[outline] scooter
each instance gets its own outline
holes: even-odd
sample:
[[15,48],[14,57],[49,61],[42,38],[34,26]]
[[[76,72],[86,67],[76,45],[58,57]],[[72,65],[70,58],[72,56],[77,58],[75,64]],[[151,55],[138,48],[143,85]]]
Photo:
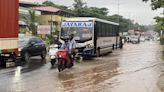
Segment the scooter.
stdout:
[[49,51],[50,61],[52,66],[53,66],[58,63],[55,63],[59,60],[58,59],[57,53],[59,49],[59,46],[56,44],[52,44],[51,46],[50,44]]
[[58,71],[60,72],[67,68],[71,68],[74,64],[73,56],[71,54],[71,58],[70,58],[68,53],[66,49],[62,50],[58,50],[57,54],[58,60]]

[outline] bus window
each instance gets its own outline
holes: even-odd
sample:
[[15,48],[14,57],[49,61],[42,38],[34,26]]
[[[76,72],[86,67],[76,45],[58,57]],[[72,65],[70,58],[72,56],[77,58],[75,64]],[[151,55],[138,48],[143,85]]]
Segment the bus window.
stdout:
[[63,38],[68,35],[70,34],[74,34],[74,37],[76,41],[84,41],[92,39],[92,35],[93,29],[92,27],[64,27],[66,28],[62,28],[61,33],[61,38]]
[[105,34],[106,32],[105,25],[106,24],[102,23],[102,35],[103,37],[107,35]]
[[106,32],[105,31],[105,36],[108,36],[108,30],[109,32],[108,27],[108,26],[109,25],[105,24],[105,28]]
[[112,27],[113,26],[109,25],[109,36],[112,36]]

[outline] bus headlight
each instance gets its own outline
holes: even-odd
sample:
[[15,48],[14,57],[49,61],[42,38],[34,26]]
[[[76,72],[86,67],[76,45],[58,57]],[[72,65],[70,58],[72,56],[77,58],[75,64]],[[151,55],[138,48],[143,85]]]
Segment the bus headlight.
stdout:
[[94,47],[90,44],[89,44],[85,47],[90,48]]
[[79,52],[78,49],[75,49],[74,52],[78,53]]

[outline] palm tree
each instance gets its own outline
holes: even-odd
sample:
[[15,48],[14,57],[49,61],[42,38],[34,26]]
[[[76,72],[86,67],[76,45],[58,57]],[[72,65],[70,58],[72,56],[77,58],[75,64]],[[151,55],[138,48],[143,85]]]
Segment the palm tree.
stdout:
[[32,35],[36,36],[37,34],[37,25],[36,27],[37,20],[36,16],[35,11],[31,10],[29,10],[29,16],[24,17],[24,19],[30,31],[32,31]]

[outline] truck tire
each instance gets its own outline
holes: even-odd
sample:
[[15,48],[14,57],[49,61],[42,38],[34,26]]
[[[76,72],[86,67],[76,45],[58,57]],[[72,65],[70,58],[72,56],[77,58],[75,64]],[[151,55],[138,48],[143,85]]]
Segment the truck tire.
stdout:
[[11,57],[13,61],[11,62],[16,62],[16,54],[14,53],[9,55],[11,56],[9,57]]

